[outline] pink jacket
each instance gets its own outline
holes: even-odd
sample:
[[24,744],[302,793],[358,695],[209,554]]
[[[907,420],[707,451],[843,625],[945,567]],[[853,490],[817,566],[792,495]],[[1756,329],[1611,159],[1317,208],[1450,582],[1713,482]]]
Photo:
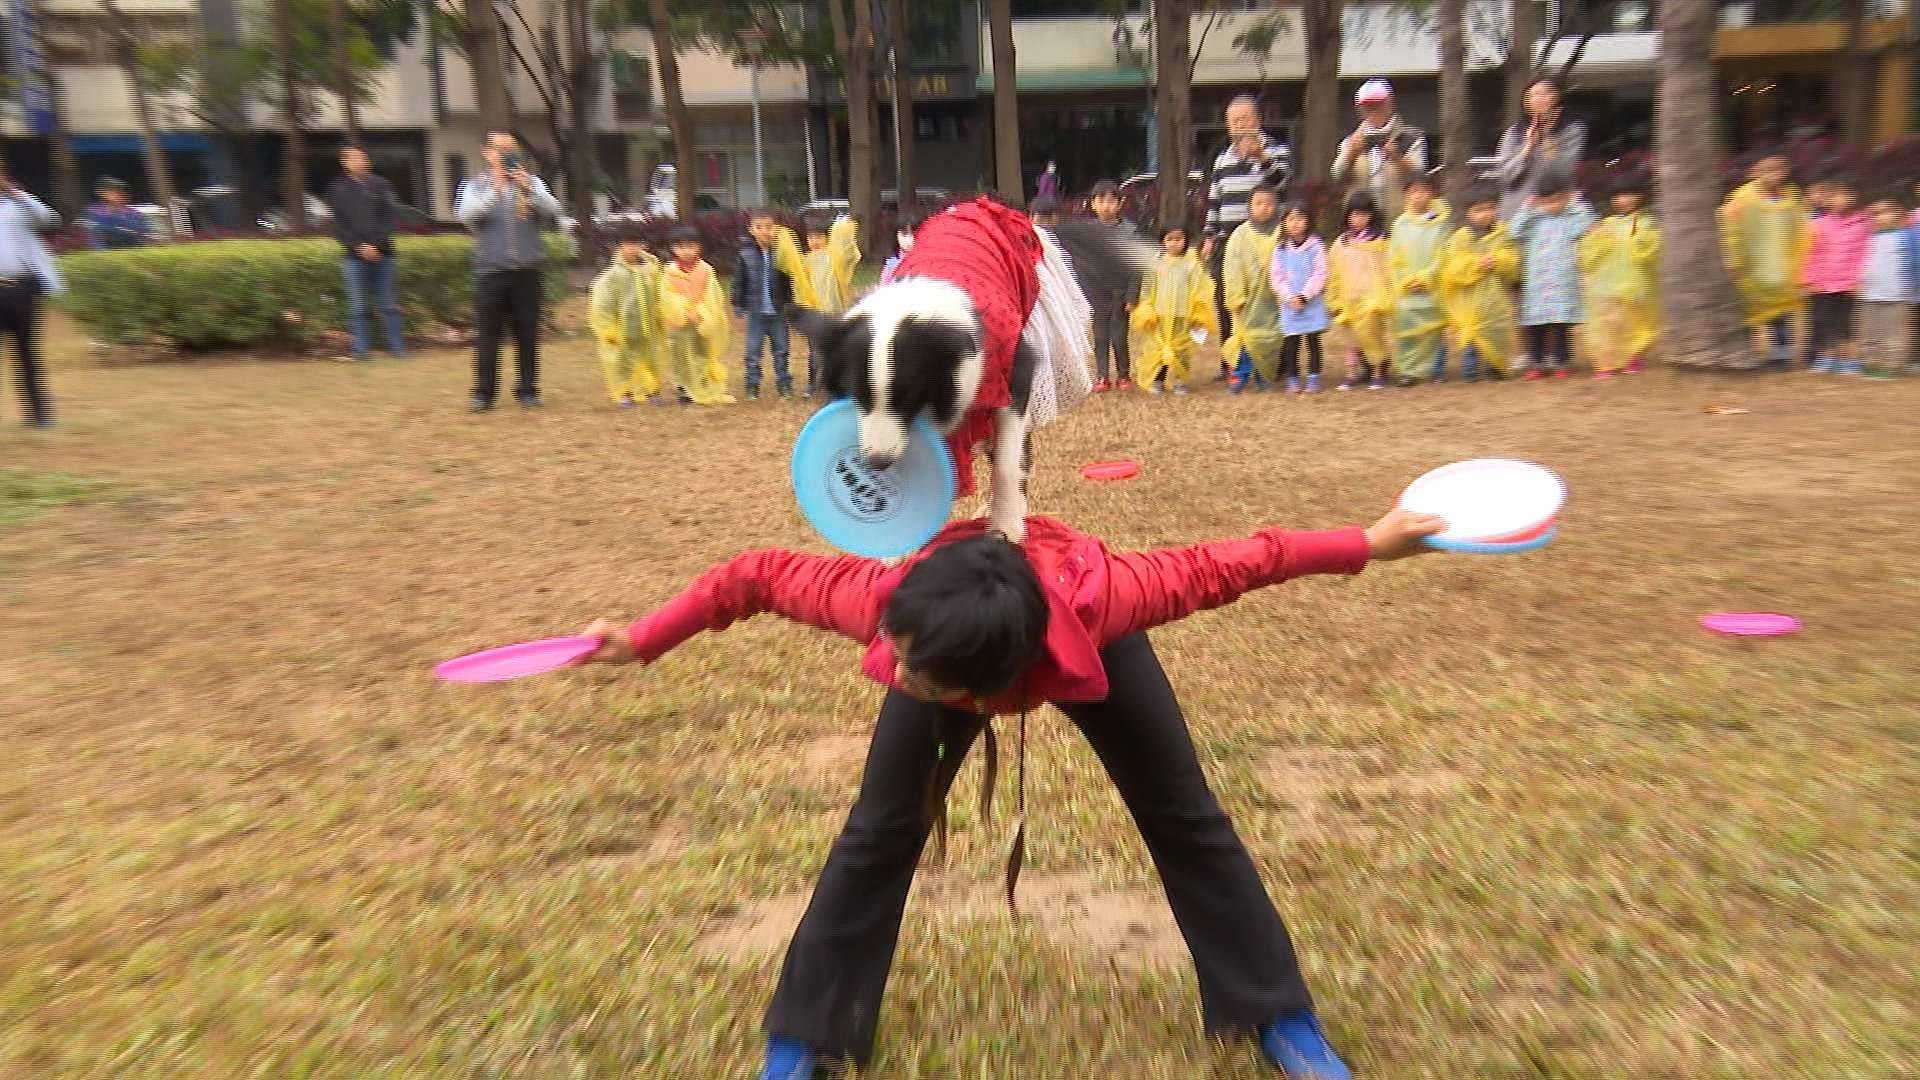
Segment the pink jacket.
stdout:
[[1864,275],[1873,227],[1868,215],[1862,211],[1843,216],[1828,213],[1812,220],[1812,238],[1803,274],[1803,283],[1810,293],[1819,294],[1849,293],[1858,290]]

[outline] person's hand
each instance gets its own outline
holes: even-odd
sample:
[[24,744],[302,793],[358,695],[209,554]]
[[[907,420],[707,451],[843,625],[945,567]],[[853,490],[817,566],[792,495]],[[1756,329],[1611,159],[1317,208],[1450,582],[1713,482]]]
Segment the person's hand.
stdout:
[[1493,269],[1495,261],[1493,255],[1481,255],[1479,262],[1479,266],[1482,271],[1489,271]]
[[1344,149],[1348,157],[1357,157],[1365,151],[1366,137],[1362,128],[1356,128],[1352,134],[1346,140]]
[[1210,261],[1214,252],[1215,240],[1213,237],[1207,237],[1203,239],[1200,248],[1200,257],[1203,262]]
[[1307,302],[1304,296],[1298,295],[1289,298],[1288,304],[1295,311],[1305,310]]
[[0,198],[11,198],[16,194],[18,190],[9,176],[0,173]]
[[597,638],[600,642],[600,648],[583,659],[582,663],[624,664],[633,662],[637,659],[631,641],[624,628],[606,619],[598,619],[582,631],[582,636]]
[[1442,532],[1446,526],[1442,519],[1434,515],[1415,513],[1396,507],[1365,531],[1370,550],[1370,558],[1375,561],[1390,561],[1430,552],[1435,550],[1422,542],[1423,538]]
[[357,250],[362,259],[369,262],[378,262],[382,258],[380,250],[376,245],[369,243],[362,243]]
[[1423,279],[1415,278],[1407,280],[1405,287],[1409,292],[1422,293],[1429,291],[1427,283]]
[[516,168],[508,173],[510,182],[524,192],[530,190],[531,182],[531,176],[525,168]]

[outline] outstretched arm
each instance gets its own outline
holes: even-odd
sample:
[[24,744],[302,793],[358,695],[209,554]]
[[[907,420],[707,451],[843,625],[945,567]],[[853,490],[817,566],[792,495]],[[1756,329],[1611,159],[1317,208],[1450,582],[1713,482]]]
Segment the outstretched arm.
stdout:
[[771,613],[864,643],[878,632],[879,606],[876,585],[887,569],[880,561],[846,556],[816,556],[781,550],[764,550],[744,554],[711,569],[654,612],[621,629],[605,621],[597,622],[585,633],[602,638],[602,648],[589,659],[602,662],[652,661],[704,630],[717,631],[758,614]]
[[1108,558],[1107,602],[1096,639],[1104,643],[1178,620],[1196,612],[1223,606],[1252,590],[1309,574],[1358,573],[1371,559],[1392,560],[1431,550],[1420,541],[1445,527],[1440,519],[1396,509],[1371,527],[1303,533],[1267,528],[1249,538],[1112,556]]

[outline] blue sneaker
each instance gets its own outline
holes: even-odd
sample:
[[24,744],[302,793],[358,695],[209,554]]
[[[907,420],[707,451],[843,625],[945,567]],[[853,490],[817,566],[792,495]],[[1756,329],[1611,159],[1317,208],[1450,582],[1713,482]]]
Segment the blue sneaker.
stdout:
[[1835,363],[1835,371],[1839,374],[1853,376],[1859,376],[1864,374],[1863,364],[1859,361],[1845,361]]
[[1836,364],[1834,360],[1826,357],[1817,357],[1813,362],[1811,366],[1813,371],[1817,373],[1833,373],[1836,369]]
[[1284,389],[1287,394],[1297,394],[1301,392],[1301,384],[1299,378],[1290,376],[1285,379]]
[[1329,1044],[1317,1019],[1310,1011],[1303,1010],[1283,1017],[1259,1029],[1259,1041],[1266,1056],[1289,1076],[1302,1080],[1351,1080],[1352,1074]]
[[1311,374],[1306,378],[1305,388],[1305,392],[1309,394],[1317,394],[1321,388],[1321,376],[1316,374]]
[[769,1037],[764,1069],[760,1075],[761,1080],[812,1080],[817,1062],[817,1056],[813,1049],[801,1041],[791,1037],[774,1035]]

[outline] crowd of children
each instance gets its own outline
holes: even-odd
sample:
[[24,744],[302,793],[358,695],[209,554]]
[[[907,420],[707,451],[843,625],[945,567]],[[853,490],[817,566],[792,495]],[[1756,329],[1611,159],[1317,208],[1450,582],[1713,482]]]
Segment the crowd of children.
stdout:
[[[1325,244],[1306,205],[1282,207],[1272,188],[1252,192],[1248,219],[1228,236],[1222,262],[1225,327],[1214,304],[1215,285],[1178,222],[1161,231],[1161,253],[1142,281],[1081,281],[1094,313],[1096,391],[1131,389],[1136,371],[1147,393],[1188,394],[1198,347],[1221,337],[1221,373],[1232,393],[1273,388],[1306,395],[1319,392],[1327,350],[1340,361],[1340,390],[1445,381],[1452,360],[1461,380],[1568,378],[1578,353],[1599,380],[1641,370],[1659,345],[1658,272],[1662,237],[1643,178],[1627,176],[1610,185],[1607,216],[1598,218],[1567,175],[1547,175],[1510,221],[1499,220],[1500,190],[1489,183],[1469,188],[1458,219],[1428,175],[1408,180],[1399,217],[1389,223],[1365,191],[1347,201],[1340,234]],[[1919,371],[1920,209],[1909,211],[1896,193],[1876,193],[1863,207],[1854,183],[1836,175],[1812,184],[1805,199],[1789,180],[1788,162],[1777,156],[1761,159],[1719,212],[1722,247],[1756,349],[1774,364],[1804,361],[1817,372],[1890,375]],[[792,396],[783,311],[788,301],[838,313],[853,303],[858,226],[849,218],[807,227],[805,256],[791,233],[762,212],[753,216],[730,290],[704,260],[697,232],[681,227],[670,237],[671,262],[659,263],[636,235],[622,238],[613,264],[594,283],[590,311],[612,401],[625,408],[637,403],[726,404],[730,312],[745,316],[750,333],[743,359],[749,400],[760,394],[762,342],[771,344],[774,384],[781,397]],[[1100,223],[1124,229],[1118,188],[1103,181],[1089,206]],[[912,245],[914,222],[903,220],[897,237],[902,251]],[[1035,206],[1037,223],[1049,225],[1058,209]],[[817,392],[810,362],[805,394]]]

